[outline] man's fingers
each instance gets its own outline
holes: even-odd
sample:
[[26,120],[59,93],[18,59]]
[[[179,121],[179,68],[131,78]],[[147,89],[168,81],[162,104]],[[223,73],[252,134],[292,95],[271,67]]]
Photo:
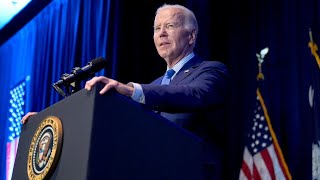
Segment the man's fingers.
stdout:
[[90,91],[92,87],[93,87],[96,82],[94,81],[96,81],[96,77],[95,77],[90,80],[86,82],[85,87],[86,90]]
[[34,115],[38,113],[36,112],[28,112],[26,115],[25,114],[21,120],[22,125],[23,124],[27,121],[29,117]]
[[107,84],[109,80],[109,79],[103,76],[98,76],[100,77],[95,77],[90,80],[86,82],[85,87],[86,90],[90,91],[91,89],[96,83],[101,82],[105,83]]
[[99,93],[102,94],[106,93],[106,92],[115,87],[116,87],[117,84],[116,81],[111,81],[107,83],[104,87]]

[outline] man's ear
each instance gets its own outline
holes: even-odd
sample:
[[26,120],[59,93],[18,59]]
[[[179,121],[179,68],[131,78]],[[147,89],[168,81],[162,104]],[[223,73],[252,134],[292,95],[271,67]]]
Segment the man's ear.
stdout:
[[195,43],[196,39],[196,30],[194,29],[193,28],[189,35],[189,45],[191,45]]

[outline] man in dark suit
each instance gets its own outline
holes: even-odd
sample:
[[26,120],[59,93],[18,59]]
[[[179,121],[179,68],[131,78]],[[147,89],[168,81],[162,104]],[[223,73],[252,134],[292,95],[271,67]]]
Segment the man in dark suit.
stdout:
[[204,61],[193,52],[196,42],[198,30],[198,24],[193,12],[183,6],[177,5],[167,5],[165,4],[157,10],[154,22],[154,42],[159,55],[167,62],[167,71],[172,73],[169,75],[165,74],[149,84],[144,84],[132,83],[124,84],[112,79],[102,76],[93,78],[86,83],[85,87],[88,91],[98,82],[103,82],[106,86],[99,92],[102,94],[113,88],[118,92],[129,97],[138,102],[142,103],[156,111],[162,116],[189,130],[202,138],[206,143],[205,149],[206,153],[206,160],[205,165],[207,169],[207,179],[220,179],[223,156],[223,135],[225,120],[225,106],[227,93],[228,81],[229,76],[225,65],[216,61]]
[[[225,107],[228,83],[229,76],[225,65],[216,61],[205,61],[193,52],[196,42],[198,30],[198,26],[196,18],[193,12],[186,8],[180,5],[168,5],[166,4],[157,9],[154,24],[154,42],[158,53],[167,63],[167,73],[149,84],[140,84],[132,82],[125,84],[103,76],[93,78],[86,82],[85,89],[90,90],[96,83],[101,82],[105,84],[104,88],[100,92],[101,95],[111,89],[115,89],[119,93],[125,95],[157,112],[162,116],[182,127],[187,129],[202,138],[205,142],[205,146],[204,150],[206,155],[204,165],[206,169],[206,179],[220,179],[223,159],[223,136],[225,121]],[[28,114],[22,120],[24,123],[28,117]]]

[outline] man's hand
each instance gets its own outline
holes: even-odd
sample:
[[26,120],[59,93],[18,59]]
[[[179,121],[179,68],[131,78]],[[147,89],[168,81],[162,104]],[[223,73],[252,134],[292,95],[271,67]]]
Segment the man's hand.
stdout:
[[119,93],[123,95],[125,95],[131,97],[133,93],[134,89],[132,86],[126,85],[117,81],[103,76],[98,76],[100,77],[95,77],[90,80],[86,82],[85,89],[89,91],[90,91],[95,84],[99,82],[101,82],[105,84],[104,88],[98,93],[103,94],[105,93],[109,90],[113,88]]
[[28,112],[26,115],[25,114],[21,120],[22,125],[23,124],[26,123],[29,117],[34,115],[38,113],[36,112]]

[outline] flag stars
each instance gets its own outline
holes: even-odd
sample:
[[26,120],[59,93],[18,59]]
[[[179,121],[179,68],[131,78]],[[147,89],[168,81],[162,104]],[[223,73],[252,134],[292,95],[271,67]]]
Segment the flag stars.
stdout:
[[252,138],[253,139],[255,139],[255,135],[253,133]]
[[270,133],[269,132],[268,124],[267,123],[265,115],[264,117],[264,112],[262,107],[260,104],[260,102],[258,102],[255,110],[254,111],[250,133],[248,133],[248,137],[250,138],[250,142],[248,142],[249,151],[254,154],[259,152],[269,146],[272,142],[272,138]]
[[255,143],[257,145],[259,145],[260,141],[258,140],[256,140]]

